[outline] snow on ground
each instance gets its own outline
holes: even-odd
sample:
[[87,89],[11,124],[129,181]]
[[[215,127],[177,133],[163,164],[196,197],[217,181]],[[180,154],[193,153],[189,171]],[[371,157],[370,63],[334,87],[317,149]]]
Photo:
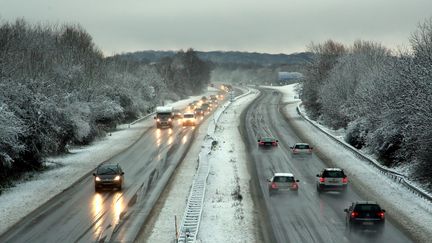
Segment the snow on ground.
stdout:
[[[359,191],[364,195],[369,195],[368,199],[378,201],[392,218],[397,219],[399,224],[415,237],[415,240],[419,242],[429,242],[432,237],[432,203],[415,195],[402,185],[379,172],[380,171],[368,163],[360,159],[351,152],[347,150],[313,126],[302,119],[292,119],[293,124],[301,130],[305,132],[305,137],[310,141],[313,146],[328,157],[335,166],[344,168],[348,173],[350,180]],[[269,87],[283,92],[284,96],[283,101],[288,103],[296,100],[297,93],[294,89],[295,85],[289,85],[281,87]],[[289,109],[285,108],[286,112],[293,114],[297,112],[293,109]]]
[[210,172],[208,179],[201,222],[197,239],[202,242],[255,242],[257,233],[254,218],[253,209],[253,202],[250,196],[249,187],[250,176],[247,167],[246,149],[242,141],[238,127],[240,124],[240,115],[247,105],[255,99],[256,95],[252,94],[238,100],[233,103],[220,117],[213,138],[218,143],[209,156]]
[[[51,168],[43,173],[35,174],[29,179],[19,182],[13,187],[8,189],[1,194],[0,199],[0,234],[4,233],[7,229],[31,212],[56,195],[60,193],[98,166],[102,162],[107,160],[133,144],[142,134],[148,128],[154,126],[154,122],[151,116],[149,119],[144,119],[133,125],[126,124],[119,126],[117,130],[110,135],[99,140],[88,146],[70,149],[71,153],[66,155],[47,159],[47,165]],[[182,108],[192,101],[201,98],[201,96],[189,97],[191,98],[168,104],[176,108]],[[209,88],[207,94],[212,94],[218,89]]]

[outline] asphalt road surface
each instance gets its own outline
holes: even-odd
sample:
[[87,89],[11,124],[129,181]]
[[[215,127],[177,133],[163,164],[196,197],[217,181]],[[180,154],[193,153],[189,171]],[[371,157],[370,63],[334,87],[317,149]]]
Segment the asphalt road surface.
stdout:
[[[247,133],[246,138],[250,151],[253,167],[256,171],[259,194],[264,195],[260,203],[267,212],[264,221],[267,221],[269,233],[274,240],[281,243],[296,242],[333,242],[337,243],[346,242],[384,242],[401,243],[412,242],[407,235],[388,220],[386,222],[384,231],[381,235],[371,231],[365,231],[357,233],[350,232],[346,229],[344,209],[353,201],[364,200],[350,185],[345,195],[335,192],[326,192],[318,194],[316,188],[316,176],[322,168],[329,166],[316,155],[292,156],[289,147],[296,142],[302,142],[289,124],[289,119],[302,119],[296,112],[289,112],[287,120],[280,112],[280,101],[281,95],[268,90],[262,90],[262,95],[250,105],[244,116],[245,129]],[[273,172],[292,172],[300,182],[298,195],[290,192],[282,192],[270,197],[268,193],[268,185],[266,179],[272,176]],[[257,139],[261,136],[273,136],[279,140],[279,147],[268,149],[257,148]],[[286,105],[291,109],[295,111],[296,103]]]
[[0,237],[0,242],[44,242],[95,242],[124,241],[127,231],[124,226],[135,216],[130,214],[131,209],[134,205],[139,204],[144,215],[140,214],[139,217],[147,217],[177,166],[182,160],[194,138],[194,127],[181,127],[180,122],[177,122],[173,129],[156,129],[154,124],[146,128],[141,138],[129,148],[107,161],[109,163],[120,163],[125,173],[125,182],[122,191],[104,190],[96,193],[94,188],[93,175],[89,173],[72,186],[43,205],[18,223]]

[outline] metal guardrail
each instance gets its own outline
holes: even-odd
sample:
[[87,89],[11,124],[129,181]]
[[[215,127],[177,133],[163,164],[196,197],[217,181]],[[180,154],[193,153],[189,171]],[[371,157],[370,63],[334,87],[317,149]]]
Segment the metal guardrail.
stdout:
[[206,183],[210,170],[210,166],[208,158],[212,147],[213,140],[212,136],[216,130],[218,120],[223,112],[235,101],[250,94],[252,90],[248,89],[248,92],[239,96],[235,97],[233,101],[230,101],[215,113],[210,125],[207,131],[205,147],[200,152],[198,160],[199,164],[197,172],[194,178],[186,207],[180,228],[178,243],[194,243],[198,234],[202,212],[206,188]]
[[356,155],[362,159],[368,162],[375,167],[382,173],[405,186],[408,189],[415,194],[431,202],[432,202],[432,195],[427,192],[426,191],[411,184],[409,180],[407,179],[405,175],[389,169],[385,167],[380,164],[374,159],[364,154],[359,151],[354,147],[343,141],[337,138],[319,126],[313,121],[303,114],[300,108],[301,102],[299,102],[296,109],[299,115],[315,127],[332,139],[338,143],[342,145],[351,151]]

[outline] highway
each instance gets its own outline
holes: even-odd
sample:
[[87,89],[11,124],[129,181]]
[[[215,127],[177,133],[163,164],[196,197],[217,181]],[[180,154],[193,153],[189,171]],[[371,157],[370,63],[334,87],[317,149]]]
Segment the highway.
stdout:
[[71,187],[49,201],[26,217],[0,237],[0,242],[104,242],[124,237],[124,235],[117,235],[122,232],[121,227],[130,217],[127,211],[139,200],[148,215],[173,172],[188,150],[194,135],[194,128],[190,127],[184,128],[177,124],[173,129],[156,129],[155,126],[147,127],[141,138],[131,147],[110,159],[107,163],[119,163],[125,172],[125,183],[122,191],[115,191],[105,190],[101,192],[95,193],[92,172],[89,173]]
[[[387,218],[384,233],[380,235],[373,232],[350,233],[346,228],[344,210],[351,202],[366,199],[357,194],[353,187],[349,186],[346,195],[335,192],[326,192],[319,195],[316,190],[316,176],[322,168],[327,167],[326,161],[321,159],[316,155],[292,156],[289,147],[296,142],[310,142],[302,141],[291,126],[289,121],[302,119],[295,111],[296,103],[286,104],[288,109],[294,111],[289,113],[287,118],[281,112],[281,94],[276,94],[269,90],[261,89],[262,95],[255,100],[244,113],[244,137],[250,153],[252,177],[255,177],[255,197],[258,204],[265,213],[261,213],[262,220],[261,227],[267,231],[268,241],[284,243],[293,242],[383,242],[413,242],[406,234]],[[268,193],[268,185],[266,179],[272,176],[273,172],[292,172],[300,182],[298,195],[290,192],[279,193],[270,197]],[[262,149],[257,146],[257,139],[262,136],[273,136],[279,140],[279,146],[269,149]],[[313,145],[319,147],[319,143]]]

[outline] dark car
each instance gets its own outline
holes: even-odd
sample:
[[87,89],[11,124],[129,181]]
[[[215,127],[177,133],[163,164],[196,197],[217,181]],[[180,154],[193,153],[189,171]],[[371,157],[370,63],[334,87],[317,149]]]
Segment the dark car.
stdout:
[[196,108],[195,111],[194,110],[196,116],[204,116],[204,111],[200,108]]
[[121,191],[124,179],[124,173],[121,167],[117,164],[102,164],[95,169],[97,170],[93,173],[96,193],[99,189],[107,187],[110,188],[116,188]]
[[380,207],[376,202],[370,201],[360,201],[356,202],[353,202],[349,208],[344,210],[346,214],[346,224],[350,231],[351,232],[362,230],[369,230],[377,232],[382,233],[384,229],[385,217],[385,210]]
[[174,109],[173,111],[173,115],[174,119],[178,119],[182,118],[182,114],[183,115],[181,111],[177,109]]
[[258,146],[263,147],[264,147],[278,146],[278,140],[276,138],[270,137],[264,137],[262,138],[261,138],[257,140],[258,142]]

